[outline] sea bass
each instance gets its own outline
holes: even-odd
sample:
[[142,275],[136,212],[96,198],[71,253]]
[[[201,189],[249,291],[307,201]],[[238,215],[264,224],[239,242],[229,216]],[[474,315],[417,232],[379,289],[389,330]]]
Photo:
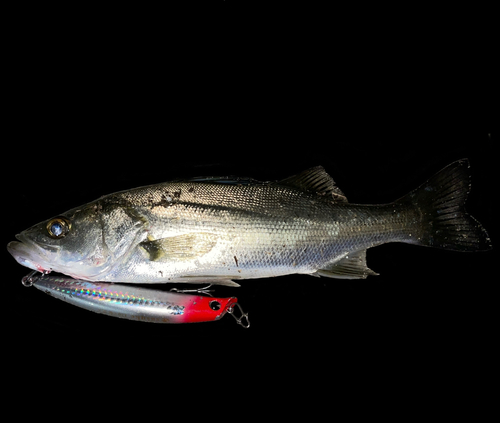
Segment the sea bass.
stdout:
[[401,242],[461,251],[477,251],[491,249],[491,240],[482,225],[465,212],[464,204],[470,189],[469,162],[464,159],[451,164],[414,191],[391,204],[373,205],[351,204],[322,167],[316,167],[277,182],[259,182],[253,179],[212,177],[162,183],[111,194],[36,225],[16,236],[18,240],[8,244],[8,250],[21,265],[43,272],[55,271],[79,279],[94,281],[140,283],[164,283],[168,282],[207,283],[238,286],[236,280],[270,277],[297,273],[334,278],[365,278],[376,273],[366,266],[366,249],[388,242]]

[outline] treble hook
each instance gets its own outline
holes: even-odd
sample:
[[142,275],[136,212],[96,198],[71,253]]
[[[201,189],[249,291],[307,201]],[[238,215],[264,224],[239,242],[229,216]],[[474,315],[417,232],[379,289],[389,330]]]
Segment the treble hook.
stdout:
[[[31,287],[34,283],[37,278],[33,276],[39,272],[40,271],[34,270],[22,278],[21,283],[22,281],[23,286],[27,287]],[[48,270],[43,270],[45,271],[40,272],[42,277],[50,273],[52,271]]]
[[21,283],[22,281],[23,286],[27,287],[31,287],[32,286],[34,282],[34,278],[32,277],[37,273],[39,273],[35,270],[34,270],[22,278]]
[[[244,328],[248,329],[250,326],[250,322],[248,317],[248,313],[244,313],[242,308],[240,304],[236,303],[226,311],[235,318],[237,324],[241,325]],[[234,306],[238,306],[239,309],[242,315],[238,319],[234,313]],[[246,323],[243,322],[244,318],[246,321]]]

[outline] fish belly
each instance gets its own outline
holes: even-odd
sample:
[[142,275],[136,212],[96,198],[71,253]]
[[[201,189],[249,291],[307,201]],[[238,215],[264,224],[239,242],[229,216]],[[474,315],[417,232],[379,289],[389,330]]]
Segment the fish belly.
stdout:
[[190,201],[180,202],[165,209],[146,212],[142,211],[144,218],[151,222],[150,241],[145,240],[136,247],[127,258],[102,279],[106,281],[141,283],[181,282],[192,283],[271,277],[297,273],[312,274],[337,262],[350,253],[394,240],[394,226],[387,223],[387,212],[378,207],[343,205],[334,204],[299,192],[293,200],[272,202],[256,199],[256,195],[249,196],[235,204],[216,205]]

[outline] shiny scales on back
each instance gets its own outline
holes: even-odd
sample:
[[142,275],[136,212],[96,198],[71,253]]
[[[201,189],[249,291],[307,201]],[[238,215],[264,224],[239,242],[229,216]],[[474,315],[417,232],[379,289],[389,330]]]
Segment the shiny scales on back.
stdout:
[[[212,177],[164,183],[111,194],[91,203],[33,227],[18,236],[20,242],[9,243],[9,250],[20,263],[35,270],[54,270],[81,279],[99,281],[141,283],[175,282],[194,283],[205,282],[237,286],[236,280],[277,276],[298,273],[339,278],[364,278],[375,273],[366,266],[366,249],[388,242],[404,242],[465,251],[485,250],[491,248],[491,242],[484,228],[464,211],[464,205],[470,185],[468,160],[461,160],[450,165],[419,188],[394,203],[382,205],[367,205],[351,204],[322,167],[316,167],[278,182],[260,182],[250,179]],[[64,235],[51,237],[49,231]]]

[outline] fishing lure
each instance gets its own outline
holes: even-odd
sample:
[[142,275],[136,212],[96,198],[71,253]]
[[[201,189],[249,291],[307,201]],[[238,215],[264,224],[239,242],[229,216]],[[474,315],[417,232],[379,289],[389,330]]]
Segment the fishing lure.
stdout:
[[[92,282],[57,276],[47,276],[33,271],[22,280],[24,286],[34,286],[38,289],[54,297],[91,311],[107,315],[136,321],[160,323],[185,323],[204,322],[220,320],[227,312],[233,316],[239,324],[247,329],[250,325],[248,314],[243,313],[236,297],[218,298],[162,291],[133,286],[100,282]],[[233,312],[237,305],[242,315],[238,319]]]

